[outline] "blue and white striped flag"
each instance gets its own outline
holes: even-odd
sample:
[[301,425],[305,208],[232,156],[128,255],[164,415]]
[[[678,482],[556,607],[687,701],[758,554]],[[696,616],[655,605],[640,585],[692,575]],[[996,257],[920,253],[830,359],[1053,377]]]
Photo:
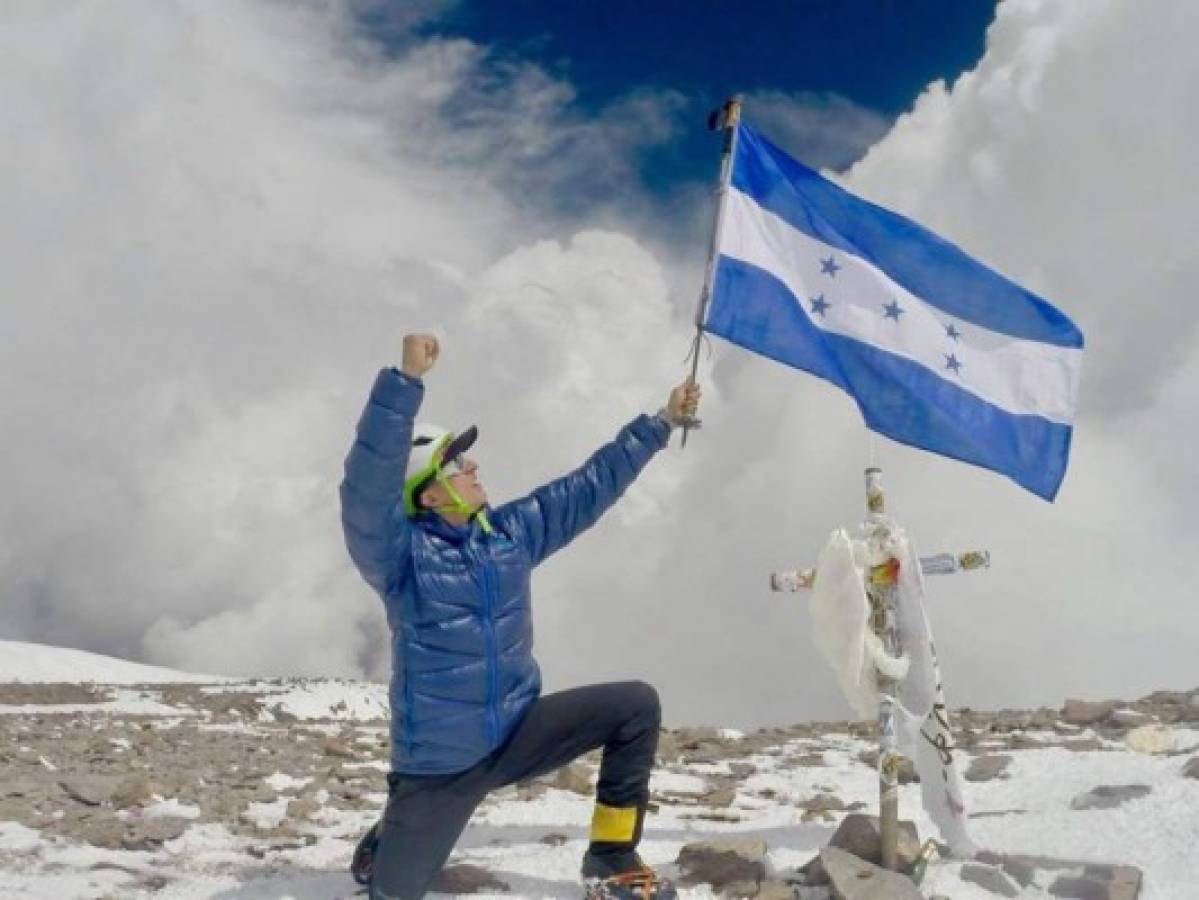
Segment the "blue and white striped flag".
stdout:
[[854,397],[868,427],[895,440],[1000,472],[1046,500],[1054,499],[1067,467],[1083,345],[1083,333],[1059,310],[978,262],[914,222],[851,195],[793,159],[748,126],[741,123],[717,246],[717,265],[703,328],[743,347],[828,380]]

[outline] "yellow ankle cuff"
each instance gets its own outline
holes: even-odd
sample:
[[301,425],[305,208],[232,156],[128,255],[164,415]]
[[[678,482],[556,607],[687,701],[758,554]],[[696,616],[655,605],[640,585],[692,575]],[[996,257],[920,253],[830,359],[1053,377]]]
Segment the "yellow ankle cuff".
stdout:
[[597,802],[594,809],[590,838],[591,842],[619,843],[633,841],[638,811],[637,807],[619,808],[610,806]]

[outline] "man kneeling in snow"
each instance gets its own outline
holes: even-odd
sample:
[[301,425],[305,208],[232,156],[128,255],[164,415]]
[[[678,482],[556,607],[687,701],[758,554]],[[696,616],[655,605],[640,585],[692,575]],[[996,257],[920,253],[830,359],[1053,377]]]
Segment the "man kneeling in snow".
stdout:
[[587,686],[540,697],[540,672],[533,657],[529,582],[532,569],[594,523],[612,505],[668,440],[671,429],[695,413],[701,391],[692,382],[675,387],[662,411],[634,419],[577,470],[497,509],[489,508],[476,464],[464,455],[478,435],[473,427],[457,434],[414,421],[424,395],[422,377],[438,359],[439,343],[428,334],[404,337],[402,368],[379,372],[346,462],[341,492],[343,526],[350,554],[363,576],[382,597],[392,633],[391,728],[392,755],[388,802],[383,816],[355,853],[354,876],[370,884],[371,900],[421,898],[444,863],[475,808],[492,789],[552,771],[598,746],[603,748],[590,841],[581,869],[591,898],[668,898],[675,891],[643,864],[637,854],[660,723],[659,697],[650,685],[637,681]]

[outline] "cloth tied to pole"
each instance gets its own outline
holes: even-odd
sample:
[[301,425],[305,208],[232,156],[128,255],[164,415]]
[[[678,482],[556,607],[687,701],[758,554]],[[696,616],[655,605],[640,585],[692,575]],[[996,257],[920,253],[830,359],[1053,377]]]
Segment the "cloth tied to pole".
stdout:
[[[819,557],[810,605],[816,645],[834,670],[839,684],[853,710],[865,719],[876,716],[879,703],[878,673],[896,681],[895,712],[897,742],[900,752],[912,759],[921,782],[923,806],[956,856],[972,856],[976,849],[967,832],[965,809],[935,648],[924,606],[924,590],[920,561],[902,529],[885,517],[877,517],[854,530],[835,529]],[[888,655],[870,625],[871,609],[865,585],[873,572],[892,572],[895,580],[895,624],[902,656]]]

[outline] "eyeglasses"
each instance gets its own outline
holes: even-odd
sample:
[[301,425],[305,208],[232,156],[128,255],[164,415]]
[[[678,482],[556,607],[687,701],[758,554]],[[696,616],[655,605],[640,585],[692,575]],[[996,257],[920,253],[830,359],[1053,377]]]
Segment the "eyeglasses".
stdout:
[[439,468],[448,475],[453,476],[459,474],[466,474],[478,468],[476,463],[461,453],[450,460],[443,463]]

